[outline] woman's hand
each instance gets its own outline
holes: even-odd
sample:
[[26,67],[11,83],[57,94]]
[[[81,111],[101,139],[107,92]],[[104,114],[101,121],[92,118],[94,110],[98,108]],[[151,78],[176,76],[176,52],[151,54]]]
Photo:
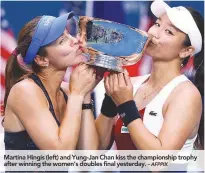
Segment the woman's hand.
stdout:
[[96,73],[94,69],[89,66],[85,64],[81,64],[75,68],[71,75],[69,85],[69,90],[71,94],[73,93],[79,95],[83,96],[83,97],[96,86]]
[[133,87],[129,76],[127,71],[123,72],[125,73],[112,73],[108,76],[105,79],[105,89],[107,94],[112,97],[113,100],[117,106],[130,100],[133,100]]
[[95,67],[96,77],[95,83],[91,89],[91,90],[87,92],[84,98],[84,103],[90,103],[91,101],[91,94],[93,90],[97,85],[103,78],[104,74],[106,71],[106,69],[101,67]]

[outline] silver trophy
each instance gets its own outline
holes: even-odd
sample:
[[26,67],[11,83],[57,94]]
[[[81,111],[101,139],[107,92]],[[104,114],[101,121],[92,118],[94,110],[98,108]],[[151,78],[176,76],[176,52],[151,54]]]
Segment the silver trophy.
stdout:
[[122,66],[127,66],[132,65],[138,62],[142,56],[145,49],[147,45],[151,38],[151,36],[147,33],[141,30],[122,24],[106,20],[88,17],[86,16],[74,16],[74,18],[77,23],[77,27],[78,31],[77,31],[80,36],[84,41],[86,45],[86,50],[84,54],[88,60],[85,64],[102,67],[112,71],[122,72],[123,70]]

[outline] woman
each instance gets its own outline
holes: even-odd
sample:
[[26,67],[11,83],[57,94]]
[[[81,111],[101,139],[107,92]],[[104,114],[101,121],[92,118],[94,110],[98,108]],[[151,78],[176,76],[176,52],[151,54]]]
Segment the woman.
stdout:
[[144,52],[153,58],[153,62],[151,74],[130,79],[127,73],[112,74],[107,77],[104,82],[106,91],[102,106],[100,115],[96,121],[96,125],[100,139],[100,149],[108,149],[115,139],[117,149],[122,150],[133,150],[137,149],[142,150],[187,150],[191,151],[196,140],[202,112],[202,105],[201,96],[198,90],[193,83],[188,80],[181,72],[181,68],[190,56],[194,55],[200,62],[198,65],[203,61],[204,25],[204,19],[198,12],[190,8],[179,7],[171,8],[161,0],[152,2],[151,9],[154,15],[158,18],[155,24],[147,31],[154,36]]
[[[71,36],[66,28],[67,21],[74,15],[73,12],[57,17],[49,16],[36,17],[25,25],[20,32],[17,47],[9,59],[6,68],[6,85],[5,108],[5,116],[3,125],[5,129],[5,148],[11,150],[63,150],[86,149],[96,149],[98,146],[98,138],[94,122],[91,99],[91,93],[97,82],[95,71],[84,64],[77,66],[71,75],[69,85],[62,82],[67,68],[74,65],[81,63],[83,59],[82,52],[83,51],[82,42]],[[21,55],[25,64],[32,66],[32,70],[28,70],[18,63],[17,57]]]

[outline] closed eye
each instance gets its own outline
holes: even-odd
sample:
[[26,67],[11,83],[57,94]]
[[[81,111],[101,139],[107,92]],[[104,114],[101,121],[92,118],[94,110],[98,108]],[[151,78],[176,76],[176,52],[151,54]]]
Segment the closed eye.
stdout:
[[59,44],[62,44],[64,42],[65,38],[64,36],[60,41]]
[[173,35],[173,32],[167,29],[165,30],[168,34]]
[[155,21],[154,25],[160,27],[160,24],[156,22]]

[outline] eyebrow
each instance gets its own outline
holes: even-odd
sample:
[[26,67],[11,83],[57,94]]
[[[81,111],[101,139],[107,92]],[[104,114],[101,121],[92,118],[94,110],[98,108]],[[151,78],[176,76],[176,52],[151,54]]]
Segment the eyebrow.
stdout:
[[[180,31],[178,28],[171,23],[168,23],[169,26],[173,28],[178,32]],[[161,22],[162,21],[160,17],[158,18]]]

